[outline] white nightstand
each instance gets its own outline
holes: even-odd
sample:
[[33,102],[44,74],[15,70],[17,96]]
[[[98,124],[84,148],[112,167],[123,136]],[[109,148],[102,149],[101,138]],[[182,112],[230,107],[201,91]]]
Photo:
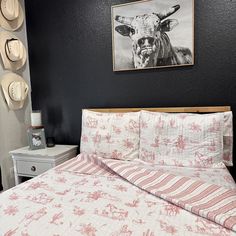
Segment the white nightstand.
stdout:
[[29,147],[24,147],[10,152],[13,160],[14,167],[15,183],[16,185],[22,182],[22,177],[34,177],[72,158],[76,156],[77,150],[77,146],[67,145],[56,145],[55,147],[43,149],[35,150],[29,150]]

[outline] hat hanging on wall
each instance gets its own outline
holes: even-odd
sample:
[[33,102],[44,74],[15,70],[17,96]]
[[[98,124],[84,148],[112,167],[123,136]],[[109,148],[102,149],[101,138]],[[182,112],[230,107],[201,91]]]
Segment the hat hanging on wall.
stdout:
[[2,31],[4,32],[0,32],[0,52],[4,68],[9,70],[13,70],[15,71],[23,67],[26,61],[27,55],[25,47],[21,41],[17,37],[12,34],[8,32]]
[[29,87],[28,85],[22,77],[17,74],[13,73],[10,72],[3,75],[1,79],[1,84],[2,90],[6,100],[7,104],[11,110],[16,110],[21,109],[24,105],[25,100],[27,97],[29,89]]
[[5,29],[10,31],[14,31],[18,29],[22,24],[24,20],[24,15],[22,7],[18,0],[0,0],[0,26]]

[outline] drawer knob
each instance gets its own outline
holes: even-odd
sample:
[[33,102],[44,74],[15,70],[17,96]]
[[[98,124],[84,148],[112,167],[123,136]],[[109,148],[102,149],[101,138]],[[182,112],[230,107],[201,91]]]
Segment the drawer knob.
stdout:
[[31,169],[31,171],[35,172],[36,171],[36,167],[34,166],[32,166]]

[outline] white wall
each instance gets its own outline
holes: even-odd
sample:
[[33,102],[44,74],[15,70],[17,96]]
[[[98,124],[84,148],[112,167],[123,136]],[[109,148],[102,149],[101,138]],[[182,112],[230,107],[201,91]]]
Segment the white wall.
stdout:
[[[23,109],[15,111],[9,110],[3,96],[2,89],[0,92],[0,163],[2,171],[3,186],[5,190],[13,186],[14,186],[14,178],[11,173],[11,169],[13,165],[9,152],[10,151],[27,145],[27,129],[30,124],[30,118],[29,120],[31,109],[31,99],[30,95],[32,90],[30,89],[29,95],[26,101]],[[21,39],[27,50],[27,44],[26,25],[25,20],[23,26],[17,31],[13,32],[17,37]],[[20,70],[16,72],[22,76],[28,83],[30,87],[30,85],[29,61],[27,59],[26,65]],[[2,62],[0,60],[0,80],[2,74],[6,73],[2,66]],[[24,0],[19,0],[22,6],[24,10]],[[0,32],[5,29],[0,28]]]

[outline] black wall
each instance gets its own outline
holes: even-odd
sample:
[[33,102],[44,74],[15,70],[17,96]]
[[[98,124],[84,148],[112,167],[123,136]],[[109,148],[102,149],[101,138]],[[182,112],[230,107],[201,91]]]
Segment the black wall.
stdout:
[[81,108],[98,107],[137,107],[186,106],[231,105],[236,112],[236,2],[229,0],[195,0],[195,65],[191,67],[174,68],[124,72],[112,72],[111,5],[128,2],[125,0],[67,0],[26,0],[27,26],[31,76],[33,109],[41,109],[43,113],[43,121],[46,128],[47,136],[55,136],[57,143],[78,144],[80,139],[81,115]]

